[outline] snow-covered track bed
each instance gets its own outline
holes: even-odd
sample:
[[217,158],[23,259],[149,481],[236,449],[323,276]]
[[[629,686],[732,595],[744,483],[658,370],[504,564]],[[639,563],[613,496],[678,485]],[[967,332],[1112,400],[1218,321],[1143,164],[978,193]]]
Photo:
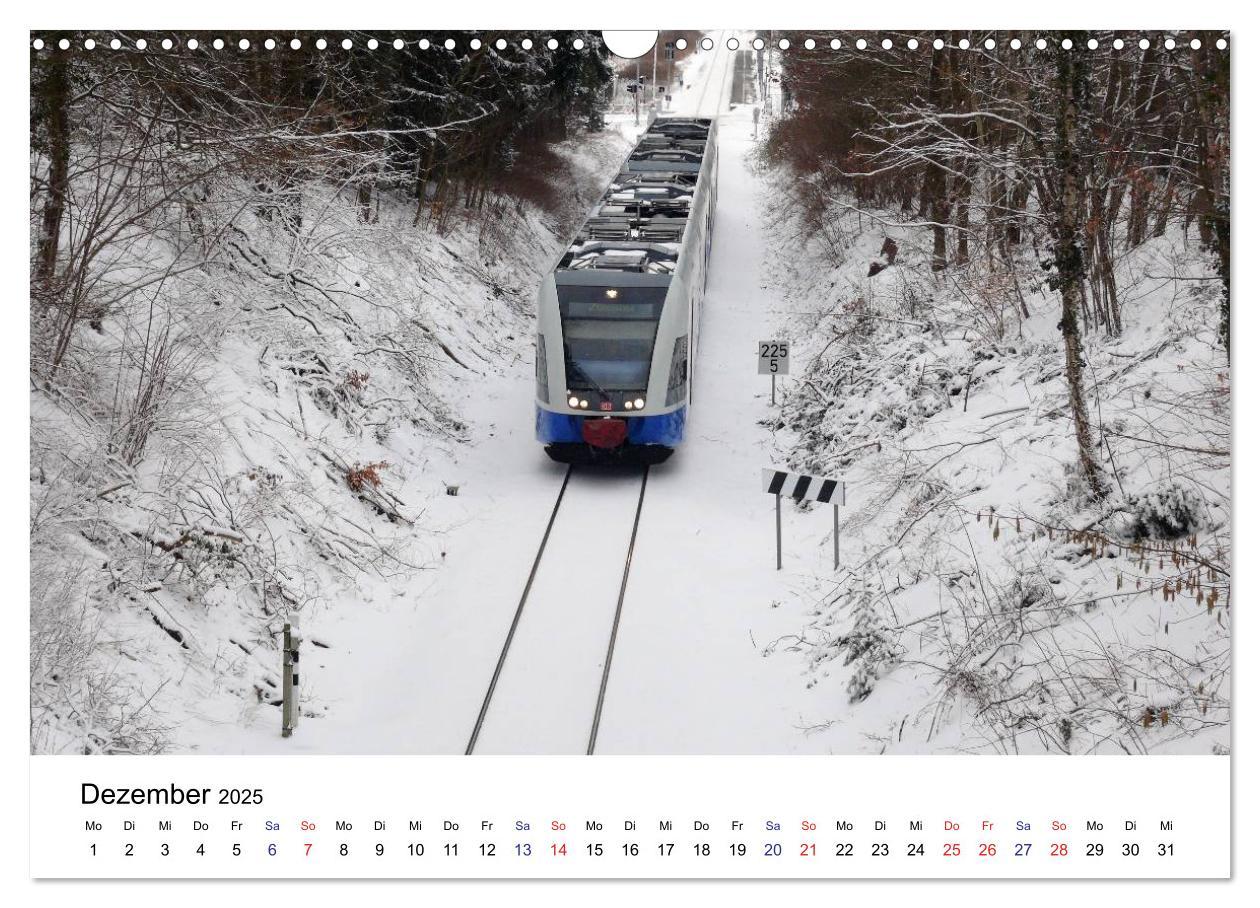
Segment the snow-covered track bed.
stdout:
[[561,484],[466,747],[466,753],[594,753],[650,469],[591,470],[570,466]]
[[[720,65],[713,59],[707,67],[703,85],[694,95],[694,108],[689,115],[696,116],[719,116],[723,108],[723,100],[730,93],[725,91],[729,71],[735,56],[726,45],[728,33],[724,31],[719,34],[715,46],[716,54],[721,60]],[[718,71],[722,74],[714,84],[713,77]]]

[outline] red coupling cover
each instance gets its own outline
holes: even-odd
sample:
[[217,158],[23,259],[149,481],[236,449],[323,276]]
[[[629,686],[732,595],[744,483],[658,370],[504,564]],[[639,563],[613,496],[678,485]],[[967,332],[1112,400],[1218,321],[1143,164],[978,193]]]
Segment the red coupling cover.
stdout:
[[628,433],[627,421],[621,419],[588,419],[583,422],[582,432],[584,441],[597,448],[610,449],[617,447],[626,441]]

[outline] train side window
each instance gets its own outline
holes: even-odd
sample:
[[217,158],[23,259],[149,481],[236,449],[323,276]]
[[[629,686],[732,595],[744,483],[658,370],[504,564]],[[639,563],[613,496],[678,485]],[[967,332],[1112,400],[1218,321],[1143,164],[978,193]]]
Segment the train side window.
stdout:
[[676,340],[672,356],[666,398],[666,407],[679,403],[686,398],[687,364],[687,335],[681,335]]
[[537,336],[536,355],[536,388],[537,398],[544,403],[549,403],[549,383],[545,336],[539,332]]

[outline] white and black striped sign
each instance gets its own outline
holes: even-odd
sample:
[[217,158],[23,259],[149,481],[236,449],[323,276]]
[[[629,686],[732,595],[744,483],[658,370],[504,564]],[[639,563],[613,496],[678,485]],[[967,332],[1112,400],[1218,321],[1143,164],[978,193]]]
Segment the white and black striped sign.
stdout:
[[762,474],[763,491],[778,496],[784,495],[799,500],[810,500],[822,503],[842,504],[844,500],[843,483],[839,480],[764,468]]

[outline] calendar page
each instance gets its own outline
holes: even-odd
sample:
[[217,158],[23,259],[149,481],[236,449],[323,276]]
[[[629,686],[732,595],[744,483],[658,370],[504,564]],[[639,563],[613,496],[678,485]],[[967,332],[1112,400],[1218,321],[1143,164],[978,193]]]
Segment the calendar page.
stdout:
[[[624,30],[523,27],[521,12],[472,28],[425,28],[423,12],[321,30],[283,19],[226,29],[181,13],[182,28],[29,28],[29,258],[30,877],[38,880],[774,880],[1229,879],[1231,866],[1232,632],[1231,35],[1186,11],[1160,28],[723,28]],[[714,8],[706,25],[772,25],[774,9],[738,18]],[[626,11],[588,9],[589,24],[634,24]],[[698,24],[654,7],[650,25]],[[845,25],[843,10],[817,10],[814,25]],[[949,25],[950,14],[924,9],[920,24]]]

